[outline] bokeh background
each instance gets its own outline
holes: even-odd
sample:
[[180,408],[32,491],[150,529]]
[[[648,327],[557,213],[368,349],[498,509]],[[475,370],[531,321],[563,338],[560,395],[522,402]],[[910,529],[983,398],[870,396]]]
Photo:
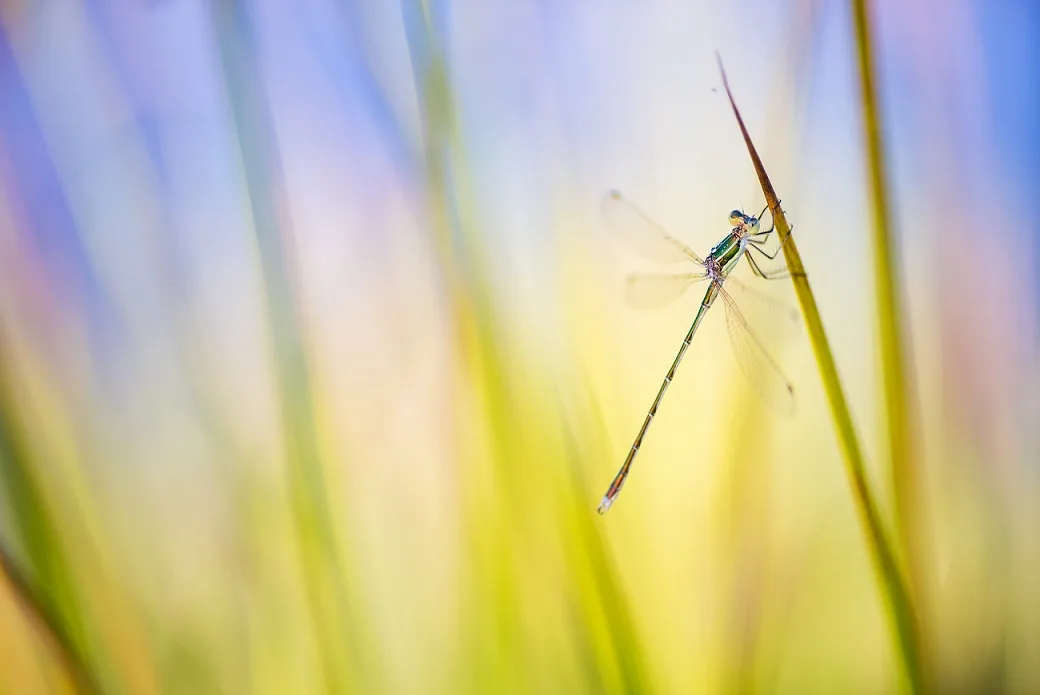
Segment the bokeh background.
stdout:
[[[797,414],[782,419],[761,406],[736,369],[720,310],[710,312],[661,408],[623,495],[603,518],[594,509],[624,456],[698,305],[697,293],[659,312],[634,311],[623,300],[625,273],[653,268],[606,232],[598,205],[616,187],[694,249],[705,252],[726,233],[729,209],[764,204],[713,60],[720,50],[745,119],[793,225],[887,520],[892,518],[874,300],[870,209],[851,11],[841,0],[655,2],[446,2],[5,0],[0,6],[0,666],[0,693],[528,693],[677,692],[890,693],[907,689],[804,327],[786,331],[750,306],[747,316],[797,389]],[[1040,8],[1033,0],[873,2],[881,103],[912,377],[916,449],[925,482],[921,535],[928,543],[918,588],[928,650],[942,692],[1040,692],[1040,361],[1038,355]],[[743,267],[736,275],[794,308],[790,282],[759,282]]]

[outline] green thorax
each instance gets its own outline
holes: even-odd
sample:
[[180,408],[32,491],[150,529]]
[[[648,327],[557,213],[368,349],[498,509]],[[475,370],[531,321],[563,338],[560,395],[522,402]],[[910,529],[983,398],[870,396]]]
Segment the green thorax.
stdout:
[[729,274],[739,260],[744,250],[739,237],[734,233],[730,233],[713,248],[709,258],[709,263],[713,260],[717,262],[724,276]]

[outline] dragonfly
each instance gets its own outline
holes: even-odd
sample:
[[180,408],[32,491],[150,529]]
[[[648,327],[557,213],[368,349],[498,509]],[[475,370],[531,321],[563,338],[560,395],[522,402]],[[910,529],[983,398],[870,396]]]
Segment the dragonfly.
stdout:
[[741,259],[745,258],[755,276],[766,279],[789,277],[786,270],[764,270],[752,252],[771,260],[779,253],[782,243],[771,253],[764,247],[775,226],[763,231],[760,221],[765,209],[756,217],[735,209],[729,214],[730,232],[702,259],[681,241],[673,237],[618,191],[610,191],[603,201],[603,215],[608,227],[631,247],[649,260],[664,263],[688,262],[694,269],[678,273],[651,273],[630,275],[627,284],[628,300],[635,305],[650,306],[677,299],[696,283],[707,281],[708,285],[699,308],[667,373],[622,466],[611,483],[597,510],[602,515],[613,505],[628,477],[633,463],[663,398],[705,315],[717,299],[721,298],[726,308],[728,334],[739,366],[757,394],[773,409],[783,414],[793,413],[795,402],[793,387],[751,328],[724,283],[747,294],[756,294],[752,289],[729,277]]

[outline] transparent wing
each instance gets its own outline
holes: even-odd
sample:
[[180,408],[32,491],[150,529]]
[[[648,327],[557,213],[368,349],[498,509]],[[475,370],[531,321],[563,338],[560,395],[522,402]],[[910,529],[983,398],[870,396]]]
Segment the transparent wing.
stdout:
[[786,415],[793,414],[795,407],[794,389],[779,367],[766,351],[758,338],[751,330],[730,294],[725,290],[720,288],[720,294],[726,306],[728,332],[737,362],[752,387],[765,403],[779,413]]
[[626,298],[631,305],[638,308],[646,309],[658,308],[674,301],[684,294],[691,285],[706,279],[707,273],[696,273],[674,274],[661,273],[629,275],[626,280]]
[[673,263],[686,260],[703,265],[704,261],[682,242],[671,236],[618,191],[611,191],[606,195],[602,204],[602,214],[607,225],[613,233],[625,241],[635,251],[652,261],[663,263]]
[[744,308],[744,314],[750,315],[755,325],[764,327],[764,332],[772,338],[775,333],[776,339],[785,339],[790,337],[800,325],[800,314],[796,307],[761,291],[730,275],[725,279],[725,286]]

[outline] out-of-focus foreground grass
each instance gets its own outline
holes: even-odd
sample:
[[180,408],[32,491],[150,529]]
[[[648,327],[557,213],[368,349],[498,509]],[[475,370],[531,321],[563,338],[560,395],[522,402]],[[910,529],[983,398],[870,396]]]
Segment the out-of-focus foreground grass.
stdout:
[[[623,495],[606,517],[594,514],[694,313],[695,297],[655,314],[629,311],[619,291],[625,271],[649,269],[606,235],[596,213],[602,193],[617,186],[696,250],[706,252],[725,232],[729,209],[763,204],[719,83],[711,51],[721,47],[745,118],[793,223],[878,490],[889,490],[869,227],[851,17],[844,3],[690,3],[688,8],[496,3],[158,3],[4,3],[0,21],[0,692],[207,693],[417,692],[891,692],[904,686],[808,344],[749,305],[747,315],[797,387],[798,414],[782,421],[757,404],[733,363],[721,318],[710,313],[666,398]],[[1037,183],[1036,9],[993,6],[979,0],[918,9],[887,2],[877,7],[877,52],[911,374],[928,545],[915,591],[926,615],[924,638],[941,692],[1034,692],[1040,688],[1040,516],[1037,223],[1026,214]],[[793,305],[786,282],[760,288]]]

